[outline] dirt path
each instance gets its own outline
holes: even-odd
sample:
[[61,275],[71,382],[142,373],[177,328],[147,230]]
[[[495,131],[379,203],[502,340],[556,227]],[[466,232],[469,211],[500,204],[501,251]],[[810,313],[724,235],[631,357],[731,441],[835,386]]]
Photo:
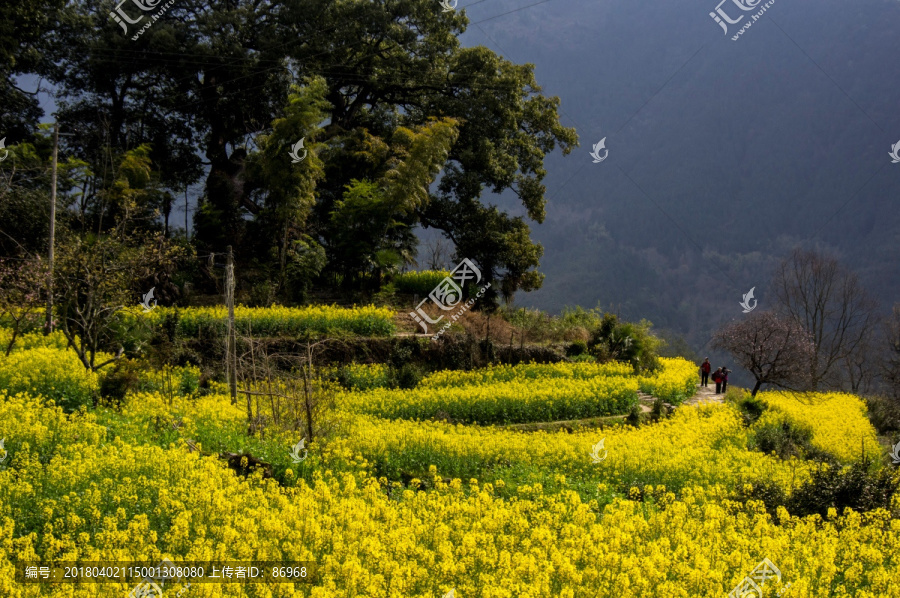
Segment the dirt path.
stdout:
[[724,394],[715,394],[715,386],[711,383],[708,387],[703,387],[698,384],[698,389],[694,396],[684,402],[683,405],[696,405],[702,402],[724,403]]

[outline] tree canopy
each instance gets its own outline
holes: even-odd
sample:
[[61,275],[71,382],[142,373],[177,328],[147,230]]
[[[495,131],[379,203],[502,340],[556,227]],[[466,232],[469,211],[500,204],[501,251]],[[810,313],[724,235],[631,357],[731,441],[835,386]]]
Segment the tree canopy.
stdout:
[[[487,306],[496,301],[497,289],[505,296],[541,287],[541,247],[531,240],[529,221],[541,223],[545,215],[544,157],[558,147],[567,155],[577,143],[577,134],[559,123],[559,99],[542,95],[531,65],[516,65],[483,46],[463,48],[458,39],[469,23],[464,11],[443,11],[431,0],[288,0],[280,3],[255,0],[178,0],[145,30],[139,28],[152,17],[128,3],[121,8],[135,24],[120,24],[111,17],[108,2],[80,0],[55,9],[21,36],[42,41],[46,59],[23,66],[46,77],[57,89],[61,128],[78,134],[62,141],[62,156],[80,160],[84,168],[61,181],[68,225],[82,234],[107,230],[115,220],[108,200],[128,156],[146,159],[148,181],[139,209],[160,215],[145,222],[146,232],[170,231],[168,218],[175,196],[202,182],[192,240],[200,252],[223,252],[226,245],[234,246],[240,274],[271,282],[284,298],[297,297],[315,281],[378,289],[385,275],[416,262],[418,227],[435,229],[453,244],[454,256],[473,260],[492,284]],[[524,208],[524,216],[513,216],[491,205],[490,194],[515,193]],[[303,158],[295,161],[290,151],[302,141]],[[14,64],[14,53],[4,46],[0,58]]]

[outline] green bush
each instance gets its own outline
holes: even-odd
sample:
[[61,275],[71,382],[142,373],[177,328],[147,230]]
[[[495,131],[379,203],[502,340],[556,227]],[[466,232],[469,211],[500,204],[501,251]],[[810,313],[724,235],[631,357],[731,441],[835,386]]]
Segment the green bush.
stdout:
[[749,392],[739,389],[735,389],[729,388],[726,392],[725,400],[735,405],[742,415],[745,425],[750,426],[757,422],[765,411],[766,407],[765,403],[760,399],[752,396]]
[[127,394],[138,390],[140,380],[139,369],[133,361],[123,359],[116,362],[113,367],[104,373],[100,380],[99,392],[101,397],[116,406],[121,405]]
[[890,510],[893,496],[897,489],[897,482],[889,468],[871,472],[868,462],[857,462],[850,466],[843,468],[825,463],[814,471],[810,480],[794,492],[787,504],[790,514],[802,517],[814,514],[826,517],[829,508],[833,508],[840,514],[848,507],[858,512],[863,512],[881,508]]
[[608,361],[612,360],[629,362],[637,373],[644,373],[656,371],[660,368],[659,354],[660,340],[651,334],[650,330],[653,325],[648,321],[643,319],[640,323],[621,322],[615,314],[605,314],[599,326],[593,331],[589,344],[590,351],[601,361]]
[[423,299],[446,277],[450,275],[450,271],[442,270],[437,271],[431,270],[424,270],[420,271],[413,271],[401,273],[394,276],[392,282],[397,293],[417,294]]
[[582,355],[588,353],[588,347],[586,341],[576,340],[566,347],[566,355],[569,357],[573,357]]
[[421,369],[408,363],[401,366],[400,368],[393,371],[393,378],[395,387],[401,389],[407,390],[416,388],[423,377],[423,373]]
[[770,516],[777,517],[778,507],[784,507],[792,516],[803,517],[816,514],[823,518],[827,518],[829,509],[834,509],[839,515],[848,507],[857,512],[865,512],[880,508],[890,510],[893,496],[897,491],[898,484],[890,469],[871,470],[870,464],[861,461],[844,468],[823,461],[812,473],[811,478],[789,495],[775,482],[763,481],[754,484],[749,492],[739,491],[739,500],[761,500]]
[[812,428],[808,426],[789,419],[781,414],[774,414],[772,418],[764,419],[754,428],[751,443],[757,449],[768,454],[773,452],[782,459],[787,459],[791,457],[805,458],[817,455],[820,452],[813,448],[811,441],[813,434]]
[[625,420],[626,424],[635,427],[639,427],[644,421],[645,417],[639,404],[635,403],[631,408]]

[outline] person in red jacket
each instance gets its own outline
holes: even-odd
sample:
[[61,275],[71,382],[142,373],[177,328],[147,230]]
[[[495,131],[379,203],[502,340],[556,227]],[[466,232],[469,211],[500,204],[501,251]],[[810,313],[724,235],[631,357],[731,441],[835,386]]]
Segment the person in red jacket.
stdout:
[[709,376],[711,368],[711,365],[707,356],[704,361],[700,367],[701,377],[701,386],[708,387]]
[[712,375],[712,379],[716,386],[715,394],[720,394],[722,391],[722,369],[720,366]]

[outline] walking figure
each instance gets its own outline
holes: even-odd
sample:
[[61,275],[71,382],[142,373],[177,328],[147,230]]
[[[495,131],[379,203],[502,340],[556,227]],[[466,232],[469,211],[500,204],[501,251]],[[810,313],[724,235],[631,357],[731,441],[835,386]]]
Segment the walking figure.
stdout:
[[725,393],[727,389],[728,379],[728,375],[731,371],[726,366],[722,368],[721,380],[722,378],[722,393]]
[[700,367],[701,375],[701,386],[708,387],[709,376],[711,368],[711,365],[707,356],[704,361]]
[[716,386],[715,394],[720,394],[722,391],[722,367],[719,367],[712,375],[712,379]]

